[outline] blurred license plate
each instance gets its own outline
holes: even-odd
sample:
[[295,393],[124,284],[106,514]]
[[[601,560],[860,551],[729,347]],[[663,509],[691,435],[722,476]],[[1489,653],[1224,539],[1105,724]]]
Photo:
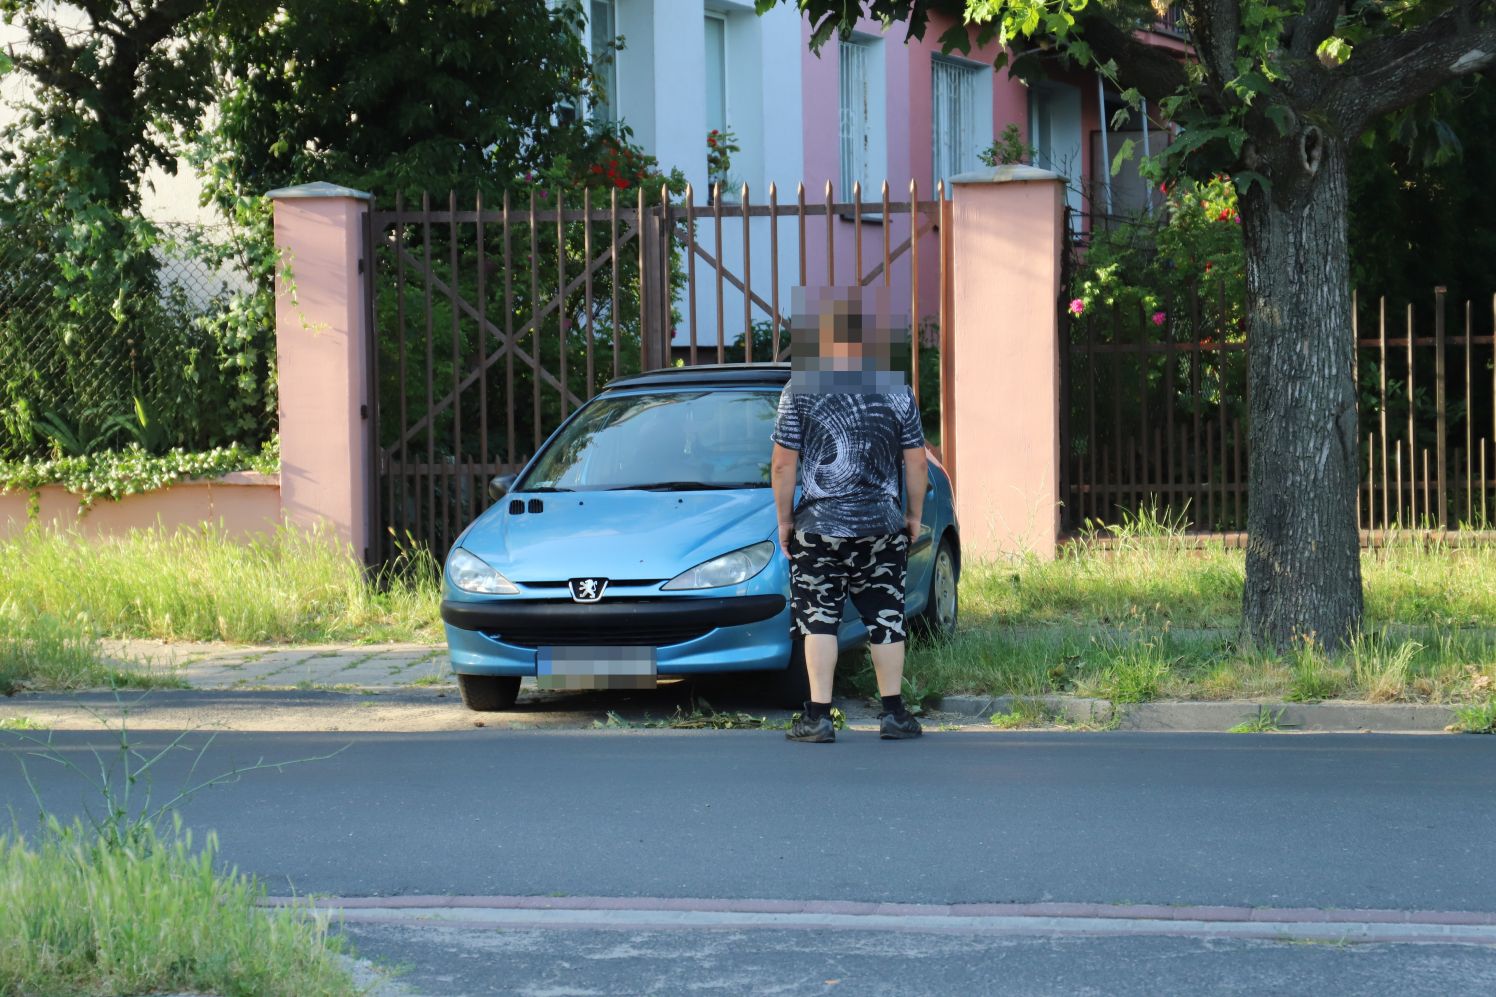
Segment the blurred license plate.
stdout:
[[543,689],[654,689],[657,683],[657,661],[655,648],[626,646],[558,646],[539,648],[536,653],[537,685]]

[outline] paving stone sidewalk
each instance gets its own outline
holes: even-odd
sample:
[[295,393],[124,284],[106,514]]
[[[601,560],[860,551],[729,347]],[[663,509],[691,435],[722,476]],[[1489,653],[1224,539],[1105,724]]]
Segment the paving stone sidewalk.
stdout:
[[420,644],[258,646],[220,643],[170,643],[152,640],[104,641],[104,654],[133,668],[148,668],[176,676],[195,689],[345,689],[372,690],[416,686],[454,686],[445,646]]

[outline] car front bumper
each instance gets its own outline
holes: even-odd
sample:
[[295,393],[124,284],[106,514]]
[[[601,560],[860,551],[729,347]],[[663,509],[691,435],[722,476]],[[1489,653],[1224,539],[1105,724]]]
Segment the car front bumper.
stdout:
[[791,651],[791,613],[784,595],[764,594],[724,597],[666,597],[606,599],[592,604],[561,599],[502,598],[480,601],[447,598],[440,607],[454,671],[466,674],[535,676],[537,647],[562,645],[647,646],[656,648],[657,671],[663,676],[712,672],[784,669]]

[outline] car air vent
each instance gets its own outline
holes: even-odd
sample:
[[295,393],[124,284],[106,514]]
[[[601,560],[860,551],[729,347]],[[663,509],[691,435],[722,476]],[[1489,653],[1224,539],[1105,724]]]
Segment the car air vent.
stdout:
[[532,514],[537,514],[543,512],[544,506],[542,500],[535,498],[531,498],[528,502],[528,512]]
[[515,499],[509,503],[509,513],[515,515],[523,514],[525,511],[525,504],[523,500]]

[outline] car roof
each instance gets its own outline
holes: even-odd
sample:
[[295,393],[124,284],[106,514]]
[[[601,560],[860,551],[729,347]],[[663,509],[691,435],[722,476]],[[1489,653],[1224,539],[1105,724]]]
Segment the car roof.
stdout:
[[610,382],[604,389],[650,387],[683,388],[697,386],[751,386],[781,387],[789,381],[791,366],[789,362],[762,362],[757,363],[714,364],[663,368],[618,378]]

